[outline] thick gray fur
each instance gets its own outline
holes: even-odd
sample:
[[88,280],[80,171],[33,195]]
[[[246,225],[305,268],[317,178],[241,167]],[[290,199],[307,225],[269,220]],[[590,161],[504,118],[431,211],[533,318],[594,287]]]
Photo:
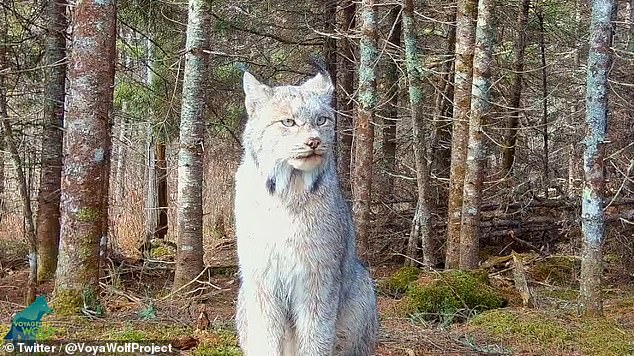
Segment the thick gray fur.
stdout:
[[[300,86],[269,87],[259,82],[249,73],[244,73],[245,103],[249,117],[243,137],[244,153],[236,175],[235,218],[241,283],[236,318],[240,344],[246,356],[365,356],[374,354],[378,325],[375,293],[370,275],[357,258],[355,248],[355,231],[350,210],[341,193],[334,163],[334,113],[330,105],[333,86],[327,73],[320,73]],[[322,143],[313,151],[305,142],[316,137]],[[291,127],[280,122],[288,119],[294,120]]]

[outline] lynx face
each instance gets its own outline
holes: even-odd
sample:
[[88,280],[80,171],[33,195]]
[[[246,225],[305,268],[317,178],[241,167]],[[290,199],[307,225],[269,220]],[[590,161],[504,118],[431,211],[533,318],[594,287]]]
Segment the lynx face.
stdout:
[[251,154],[258,165],[264,165],[274,171],[284,170],[285,165],[303,172],[312,172],[323,166],[325,162],[332,153],[335,128],[334,113],[330,105],[333,86],[329,76],[325,74],[318,74],[300,86],[290,86],[270,87],[258,82],[250,73],[245,73],[244,78],[245,103],[249,119],[245,128],[244,141],[247,152]]

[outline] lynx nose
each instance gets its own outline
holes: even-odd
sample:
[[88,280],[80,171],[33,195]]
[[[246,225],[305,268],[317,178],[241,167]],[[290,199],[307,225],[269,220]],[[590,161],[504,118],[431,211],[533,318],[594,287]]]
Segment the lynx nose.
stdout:
[[310,137],[305,144],[314,150],[320,145],[321,141],[320,139],[315,137]]

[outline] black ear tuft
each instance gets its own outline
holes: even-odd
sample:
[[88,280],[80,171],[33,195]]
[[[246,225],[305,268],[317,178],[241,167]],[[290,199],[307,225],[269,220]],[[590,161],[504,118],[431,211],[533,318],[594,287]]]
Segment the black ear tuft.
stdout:
[[317,69],[320,74],[327,76],[329,76],[327,65],[325,59],[320,55],[312,55],[309,59],[309,64],[310,64]]

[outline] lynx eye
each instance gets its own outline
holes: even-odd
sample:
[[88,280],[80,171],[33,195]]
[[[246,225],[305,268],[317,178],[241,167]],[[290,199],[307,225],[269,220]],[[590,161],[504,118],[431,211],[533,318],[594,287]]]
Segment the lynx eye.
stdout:
[[322,116],[321,116],[317,118],[316,123],[318,126],[322,126],[323,125],[328,121],[328,117]]
[[292,127],[296,125],[296,124],[295,120],[291,119],[285,119],[280,121],[282,124],[283,125],[287,127]]

